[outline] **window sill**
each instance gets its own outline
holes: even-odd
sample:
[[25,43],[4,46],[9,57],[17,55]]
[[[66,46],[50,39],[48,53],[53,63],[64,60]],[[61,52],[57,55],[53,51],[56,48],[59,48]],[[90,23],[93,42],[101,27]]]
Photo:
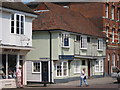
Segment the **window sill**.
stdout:
[[103,49],[97,49],[97,51],[103,51]]
[[95,73],[103,73],[103,71],[95,71]]
[[64,77],[68,77],[68,75],[64,76],[55,76],[59,78]]
[[110,19],[111,21],[115,21],[115,19]]
[[71,47],[69,46],[62,46],[62,48],[66,48],[69,49]]
[[23,36],[25,36],[25,34],[22,34],[10,33],[12,35]]
[[74,72],[74,74],[80,74],[80,72]]
[[40,74],[40,72],[32,72],[32,74]]
[[79,48],[82,50],[87,50],[87,48]]

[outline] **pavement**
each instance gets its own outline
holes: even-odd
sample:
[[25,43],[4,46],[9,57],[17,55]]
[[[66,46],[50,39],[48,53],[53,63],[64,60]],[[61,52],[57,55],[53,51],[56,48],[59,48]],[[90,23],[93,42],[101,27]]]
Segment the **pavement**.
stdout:
[[105,90],[120,90],[120,83],[117,83],[117,80],[114,79],[110,77],[104,77],[100,78],[95,78],[87,79],[87,81],[89,85],[87,88],[83,82],[83,86],[81,88],[79,84],[80,84],[80,80],[72,81],[65,83],[48,84],[47,85],[45,88],[43,84],[30,84],[32,85],[28,84],[30,85],[23,87],[25,88],[8,88],[10,89],[6,88],[2,89],[3,90],[62,90],[60,89],[65,90],[63,89],[68,90],[102,90],[100,89]]
[[87,79],[87,81],[89,85],[88,87],[85,86],[84,81],[82,87],[78,86],[80,85],[80,80],[75,81],[71,81],[67,83],[61,83],[51,84],[47,84],[47,87],[43,87],[45,86],[42,84],[38,84],[30,85],[24,88],[34,88],[32,87],[36,88],[119,88],[120,90],[120,83],[117,83],[117,80],[114,79],[110,77],[103,77],[101,78],[95,78]]

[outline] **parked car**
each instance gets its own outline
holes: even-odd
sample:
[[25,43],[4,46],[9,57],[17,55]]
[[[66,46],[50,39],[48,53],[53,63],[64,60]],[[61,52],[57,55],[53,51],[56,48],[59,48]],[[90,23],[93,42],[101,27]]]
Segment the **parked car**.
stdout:
[[116,78],[119,83],[120,83],[120,69],[118,67],[114,66],[113,68],[112,66],[112,70],[113,72],[111,76],[113,77],[111,78]]

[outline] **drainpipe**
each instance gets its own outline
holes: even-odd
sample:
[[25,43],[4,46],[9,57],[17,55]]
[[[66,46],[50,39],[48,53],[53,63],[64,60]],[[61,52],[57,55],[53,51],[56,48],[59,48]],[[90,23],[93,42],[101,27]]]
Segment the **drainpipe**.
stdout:
[[52,33],[49,31],[48,30],[50,37],[50,83],[52,83]]

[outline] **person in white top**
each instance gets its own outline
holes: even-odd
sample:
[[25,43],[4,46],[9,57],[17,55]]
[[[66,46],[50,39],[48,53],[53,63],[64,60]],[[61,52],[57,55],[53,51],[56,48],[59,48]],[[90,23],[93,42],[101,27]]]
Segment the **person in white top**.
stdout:
[[21,80],[21,76],[22,76],[21,72],[21,68],[23,67],[19,66],[16,72],[17,80],[17,88],[22,88],[23,86]]
[[88,86],[87,80],[86,79],[86,75],[85,68],[83,68],[83,69],[80,74],[81,74],[80,77],[80,88],[82,85],[82,81],[84,81],[85,85]]

